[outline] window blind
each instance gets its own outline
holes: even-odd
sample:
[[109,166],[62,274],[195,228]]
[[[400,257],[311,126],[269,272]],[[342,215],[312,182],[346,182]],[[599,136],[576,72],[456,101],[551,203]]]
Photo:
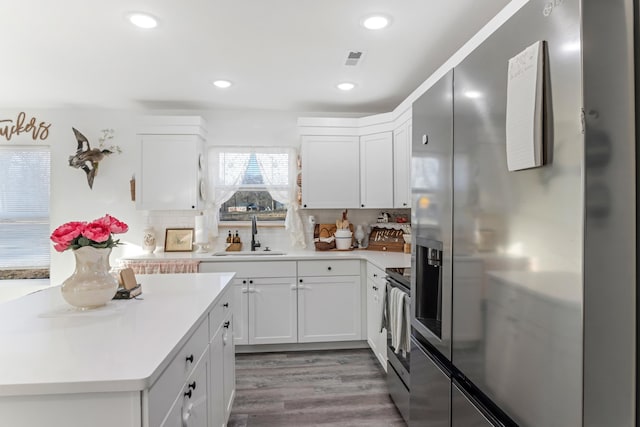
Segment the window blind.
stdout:
[[14,146],[10,147],[0,147],[0,268],[19,268],[49,267],[50,257],[49,232],[50,153],[48,147],[37,147]]

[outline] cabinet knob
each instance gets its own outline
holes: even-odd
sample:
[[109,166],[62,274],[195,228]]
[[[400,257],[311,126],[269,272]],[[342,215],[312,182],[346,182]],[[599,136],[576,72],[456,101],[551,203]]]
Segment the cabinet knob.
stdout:
[[401,204],[404,206],[407,206],[407,203],[405,202]]
[[303,283],[303,279],[299,279],[299,282],[302,283]]
[[248,282],[245,280],[243,280],[242,283],[245,284]]
[[194,357],[192,353],[191,355],[187,356],[185,360],[187,361],[185,362],[193,363],[194,359]]
[[330,266],[327,268],[330,272],[332,269],[332,267]]
[[188,384],[188,388],[194,390],[196,389],[196,381],[191,382],[193,383]]
[[378,277],[377,273],[374,273],[373,275],[374,279],[376,277]]
[[252,284],[253,284],[253,280],[249,280],[249,283]]
[[223,327],[228,329],[230,324],[230,321],[226,321],[223,325]]
[[194,209],[195,209],[195,205],[192,205],[191,208]]
[[307,206],[307,204],[304,204],[303,207],[306,208]]
[[224,303],[222,306],[226,308],[230,307],[229,306],[229,303]]
[[363,204],[361,204],[361,207],[363,208],[366,206]]
[[372,287],[374,291],[375,289],[377,292],[378,288],[379,287],[374,286]]
[[192,394],[192,392],[193,391],[189,390],[188,391],[184,393],[184,396],[188,398],[191,398]]

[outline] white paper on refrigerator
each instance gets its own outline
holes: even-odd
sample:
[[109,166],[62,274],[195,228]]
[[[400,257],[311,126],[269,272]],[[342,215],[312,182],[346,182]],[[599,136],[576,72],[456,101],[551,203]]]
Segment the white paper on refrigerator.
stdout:
[[514,171],[536,167],[543,165],[543,112],[544,68],[544,41],[538,41],[508,61],[507,107],[506,112],[506,146],[508,171]]

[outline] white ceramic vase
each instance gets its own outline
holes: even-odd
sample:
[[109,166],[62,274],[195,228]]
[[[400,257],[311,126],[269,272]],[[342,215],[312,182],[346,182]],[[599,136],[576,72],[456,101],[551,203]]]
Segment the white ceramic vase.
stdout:
[[111,252],[111,248],[95,248],[91,246],[85,246],[73,251],[76,261],[76,265],[74,273],[63,282],[61,289],[63,298],[71,305],[84,310],[99,307],[105,304],[112,299],[115,294],[119,284],[110,272],[109,256]]
[[155,232],[153,227],[148,227],[144,229],[143,242],[143,250],[147,253],[153,253],[156,248],[156,241]]

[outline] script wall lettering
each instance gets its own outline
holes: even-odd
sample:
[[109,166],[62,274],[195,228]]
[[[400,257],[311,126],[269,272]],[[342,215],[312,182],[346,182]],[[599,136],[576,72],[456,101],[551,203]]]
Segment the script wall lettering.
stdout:
[[9,142],[13,136],[17,136],[24,133],[30,134],[33,140],[45,140],[49,135],[49,129],[52,124],[42,121],[38,123],[36,118],[34,116],[27,121],[25,112],[20,112],[15,120],[9,119],[0,119],[0,136],[5,138]]

